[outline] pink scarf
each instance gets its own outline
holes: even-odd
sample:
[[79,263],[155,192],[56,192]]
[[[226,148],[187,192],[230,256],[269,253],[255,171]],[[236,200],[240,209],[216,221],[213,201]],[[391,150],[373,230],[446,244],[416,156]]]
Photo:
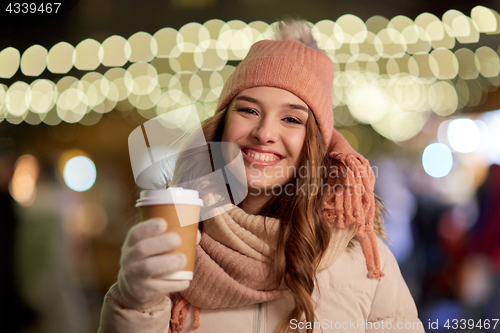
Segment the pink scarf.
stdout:
[[[248,214],[235,205],[233,208],[215,217],[203,222],[203,231],[201,241],[197,248],[195,266],[192,282],[187,290],[182,291],[174,303],[171,320],[170,331],[174,333],[181,331],[184,323],[189,305],[193,306],[195,320],[193,327],[199,327],[199,308],[214,309],[238,307],[275,300],[284,296],[288,291],[284,284],[277,287],[274,283],[275,278],[271,274],[271,265],[274,255],[276,241],[279,229],[279,220],[262,216]],[[325,253],[319,266],[319,270],[329,267],[343,252],[358,229],[354,226],[343,228],[337,228],[333,234],[329,247]]]

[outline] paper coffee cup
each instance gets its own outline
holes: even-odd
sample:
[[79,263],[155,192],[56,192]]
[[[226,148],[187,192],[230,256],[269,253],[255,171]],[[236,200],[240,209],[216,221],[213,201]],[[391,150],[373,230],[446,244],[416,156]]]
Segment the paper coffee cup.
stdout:
[[140,193],[140,197],[137,201],[136,205],[140,210],[141,222],[156,217],[161,217],[165,219],[168,225],[167,232],[175,232],[180,235],[182,242],[180,246],[169,253],[184,253],[187,259],[187,263],[183,270],[163,276],[160,278],[171,280],[192,280],[194,266],[197,235],[200,213],[200,209],[204,202],[199,197],[198,191],[176,187],[172,187],[167,189],[151,190],[145,190]]

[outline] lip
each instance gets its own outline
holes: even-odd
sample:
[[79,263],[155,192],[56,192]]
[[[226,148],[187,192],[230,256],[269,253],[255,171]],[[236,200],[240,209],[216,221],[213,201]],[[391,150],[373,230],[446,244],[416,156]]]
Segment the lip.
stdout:
[[[264,147],[260,146],[241,146],[240,148],[242,152],[244,159],[249,163],[256,166],[272,166],[278,163],[285,158],[284,157],[284,156],[269,148]],[[279,158],[274,161],[263,161],[253,158],[246,154],[246,150],[250,149],[260,153],[264,153],[273,154],[277,156]]]

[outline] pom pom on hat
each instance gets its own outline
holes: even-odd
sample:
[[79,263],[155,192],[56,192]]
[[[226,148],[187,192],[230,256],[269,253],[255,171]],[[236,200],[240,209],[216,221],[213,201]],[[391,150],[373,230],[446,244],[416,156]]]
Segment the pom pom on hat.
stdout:
[[274,39],[283,41],[286,40],[295,40],[300,42],[306,46],[313,49],[320,51],[324,53],[323,51],[319,49],[317,42],[314,38],[312,34],[311,29],[307,22],[303,21],[281,21],[277,23],[276,28]]

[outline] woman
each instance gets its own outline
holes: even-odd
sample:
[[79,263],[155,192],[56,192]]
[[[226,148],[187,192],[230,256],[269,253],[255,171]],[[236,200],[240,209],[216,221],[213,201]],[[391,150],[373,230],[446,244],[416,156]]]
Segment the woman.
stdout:
[[[390,331],[424,332],[414,303],[393,256],[377,235],[384,236],[380,215],[380,206],[376,205],[373,192],[374,176],[368,161],[355,152],[333,127],[332,100],[333,64],[323,51],[319,50],[306,22],[293,21],[279,24],[277,39],[256,42],[224,86],[215,115],[202,125],[207,141],[233,142],[241,148],[245,162],[249,193],[240,205],[202,223],[201,240],[197,248],[193,281],[165,281],[153,277],[179,270],[185,265],[185,257],[171,254],[158,255],[178,247],[180,240],[176,234],[168,232],[168,222],[156,219],[143,222],[130,230],[123,248],[119,277],[106,296],[102,311],[100,332],[290,332],[294,331],[313,332],[336,330],[351,332]],[[176,168],[181,169],[190,162],[180,160]]]

